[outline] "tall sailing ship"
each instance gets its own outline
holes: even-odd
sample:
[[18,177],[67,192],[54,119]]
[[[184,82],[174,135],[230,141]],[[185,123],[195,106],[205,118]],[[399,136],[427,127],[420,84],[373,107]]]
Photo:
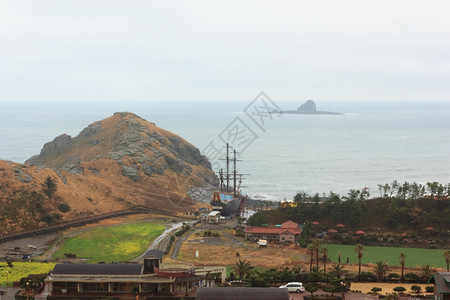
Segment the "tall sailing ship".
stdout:
[[[241,190],[242,176],[243,174],[237,174],[236,167],[236,150],[233,150],[233,158],[230,160],[229,153],[229,144],[226,145],[226,171],[225,175],[222,169],[219,171],[220,183],[220,191],[214,192],[211,204],[213,208],[213,211],[220,211],[220,214],[225,217],[240,216],[244,209],[247,196],[243,195]],[[233,162],[233,170],[230,175],[230,161]],[[239,176],[239,183],[237,177],[237,176]],[[229,182],[232,181],[232,186]]]

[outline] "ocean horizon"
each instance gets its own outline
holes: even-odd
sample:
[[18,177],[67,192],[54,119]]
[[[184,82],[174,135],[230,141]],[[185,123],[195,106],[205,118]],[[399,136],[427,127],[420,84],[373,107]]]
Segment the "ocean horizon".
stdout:
[[[339,115],[263,115],[256,116],[250,112],[262,106],[250,101],[197,102],[193,101],[159,102],[0,102],[0,159],[21,163],[40,152],[44,144],[65,133],[73,137],[90,124],[122,111],[132,112],[164,129],[179,135],[198,148],[210,159],[216,172],[224,163],[212,155],[210,149],[212,144],[223,150],[226,142],[232,138],[238,151],[238,172],[246,174],[243,183],[243,192],[255,198],[278,201],[291,199],[299,192],[327,194],[331,191],[344,196],[351,190],[368,187],[372,196],[379,195],[377,184],[390,183],[395,180],[422,183],[437,181],[443,184],[450,183],[450,123],[448,119],[450,112],[450,102],[369,102],[315,101],[318,110],[343,113]],[[284,110],[293,110],[306,101],[275,101],[271,104]],[[231,131],[245,130],[248,134],[242,139],[230,136]]]

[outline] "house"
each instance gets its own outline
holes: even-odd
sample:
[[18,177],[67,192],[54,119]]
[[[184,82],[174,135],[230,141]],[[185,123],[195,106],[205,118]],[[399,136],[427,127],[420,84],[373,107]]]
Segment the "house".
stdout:
[[254,240],[256,241],[262,239],[267,240],[273,242],[288,242],[292,243],[298,241],[301,235],[302,229],[298,224],[292,221],[287,221],[276,227],[254,227],[250,226],[246,227],[244,232],[247,240]]
[[219,223],[220,217],[220,211],[211,211],[208,215],[208,222],[214,224],[215,224]]
[[141,297],[150,298],[164,295],[169,296],[176,296],[195,295],[196,287],[205,281],[205,276],[200,276],[195,274],[195,266],[187,264],[163,264],[162,261],[163,252],[158,250],[149,250],[144,258],[144,264],[130,264],[122,263],[100,264],[56,264],[53,270],[47,278],[46,283],[48,287],[48,300],[57,299],[95,299],[104,298],[125,299]]
[[434,283],[434,300],[450,300],[450,272],[436,272],[428,281],[428,283]]

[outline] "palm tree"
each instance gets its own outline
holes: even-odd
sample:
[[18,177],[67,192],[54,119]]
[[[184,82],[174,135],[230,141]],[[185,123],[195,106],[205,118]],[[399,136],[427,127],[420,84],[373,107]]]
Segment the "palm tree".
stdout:
[[359,269],[358,276],[361,277],[361,261],[363,256],[364,246],[361,244],[356,244],[355,247],[355,253],[357,253],[359,262]]
[[443,258],[444,256],[447,266],[447,272],[449,272],[450,258],[450,250],[446,250],[445,252],[444,250]]
[[333,265],[332,268],[332,273],[334,273],[335,274],[337,278],[341,278],[341,277],[344,273],[344,266],[340,265],[340,264],[336,265]]
[[404,279],[404,272],[405,258],[408,256],[403,252],[399,254],[399,256],[401,267],[401,280],[403,283]]
[[420,268],[420,275],[422,279],[427,280],[431,277],[436,270],[431,266],[429,265],[421,265]]
[[318,239],[314,239],[312,242],[312,246],[313,245],[316,256],[316,266],[318,269],[319,265],[319,254],[320,246],[322,242]]
[[242,280],[244,276],[249,274],[253,268],[254,267],[250,265],[252,264],[246,260],[248,259],[241,260],[240,258],[239,260],[233,267],[234,271],[239,275],[239,279]]
[[323,258],[324,268],[324,272],[326,275],[326,265],[328,258],[328,248],[324,246],[321,250],[322,258]]
[[307,245],[308,252],[310,256],[310,273],[312,270],[313,259],[315,251],[313,244],[308,244],[308,247]]
[[374,268],[375,273],[377,277],[378,282],[379,281],[383,280],[386,276],[386,275],[390,270],[389,266],[388,266],[387,262],[379,261],[380,262],[376,262],[376,264]]

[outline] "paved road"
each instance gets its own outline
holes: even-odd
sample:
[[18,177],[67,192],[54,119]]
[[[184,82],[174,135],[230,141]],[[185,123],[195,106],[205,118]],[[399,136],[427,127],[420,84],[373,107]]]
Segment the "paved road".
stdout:
[[20,289],[18,288],[10,288],[12,287],[6,288],[5,287],[0,290],[4,292],[4,293],[0,298],[2,300],[14,300],[14,297],[15,293]]
[[173,251],[171,257],[173,259],[177,260],[177,258],[180,248],[181,248],[181,244],[185,241],[193,234],[201,228],[203,228],[203,224],[199,225],[197,226],[199,227],[194,227],[194,228],[190,230],[180,238],[176,240],[173,246]]

